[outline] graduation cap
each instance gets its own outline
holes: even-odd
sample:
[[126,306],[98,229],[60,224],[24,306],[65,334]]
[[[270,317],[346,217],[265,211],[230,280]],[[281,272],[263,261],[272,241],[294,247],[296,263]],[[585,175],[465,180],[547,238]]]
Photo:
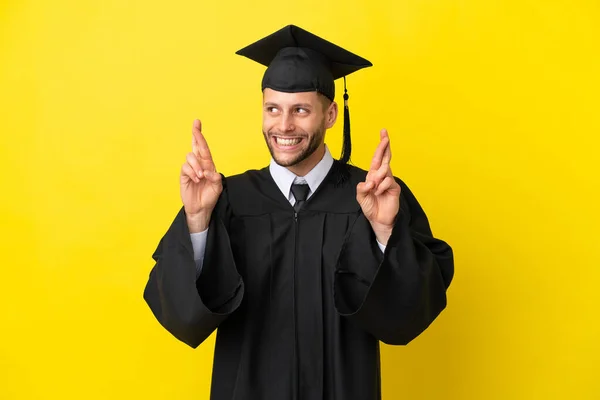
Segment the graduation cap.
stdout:
[[289,25],[277,31],[236,52],[236,54],[241,55],[268,67],[262,79],[262,91],[266,88],[288,93],[316,91],[333,101],[335,96],[335,87],[334,80],[344,77],[344,139],[342,155],[340,161],[345,164],[349,161],[351,152],[350,123],[349,119],[348,98],[346,87],[346,76],[360,69],[372,66],[371,62],[307,31],[294,25]]

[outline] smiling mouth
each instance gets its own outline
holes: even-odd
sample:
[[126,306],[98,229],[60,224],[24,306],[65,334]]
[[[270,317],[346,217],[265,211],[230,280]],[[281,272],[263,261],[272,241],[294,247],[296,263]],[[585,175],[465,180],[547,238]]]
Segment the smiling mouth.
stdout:
[[277,145],[283,147],[292,147],[300,143],[303,139],[301,138],[285,138],[274,136],[274,139]]

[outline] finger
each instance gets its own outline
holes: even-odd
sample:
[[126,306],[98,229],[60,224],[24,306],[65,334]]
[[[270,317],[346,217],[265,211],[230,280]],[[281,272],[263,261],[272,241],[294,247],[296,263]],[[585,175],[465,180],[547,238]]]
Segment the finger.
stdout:
[[194,171],[194,172],[199,178],[203,178],[203,170],[198,159],[197,158],[193,153],[188,153],[186,157],[187,162],[191,167]]
[[370,173],[367,182],[369,182],[373,183],[373,187],[375,188],[381,184],[381,183],[387,175],[387,170],[384,166],[383,164],[381,165],[379,169],[375,171]]
[[394,185],[395,181],[392,177],[386,177],[379,185],[376,190],[374,194],[377,196],[381,195],[383,193],[389,189]]
[[193,121],[192,138],[192,152],[198,157],[200,157],[199,147],[197,135],[198,132],[201,132],[201,121],[197,119]]
[[377,170],[373,171],[369,171],[367,180],[370,180],[374,181],[376,185],[379,185],[383,179],[387,176],[388,177],[393,177],[392,171],[390,166],[389,163],[384,160],[383,160],[380,167]]
[[199,149],[198,146],[197,141],[194,135],[192,137],[192,152],[196,157],[200,157]]
[[386,137],[389,138],[389,136],[388,132],[386,128],[382,128],[380,131],[380,140],[382,140]]
[[387,139],[387,145],[384,152],[382,159],[382,164],[384,164],[389,165],[392,156],[391,149],[391,141],[390,141],[388,133],[386,129],[382,129],[381,133],[380,134],[383,141],[384,138]]
[[201,123],[197,118],[194,122],[193,133],[198,151],[197,155],[200,159],[210,161],[212,162],[212,156],[210,150],[206,141],[201,131]]
[[389,140],[386,136],[385,138],[382,138],[376,150],[373,158],[372,161],[370,169],[378,169],[381,165],[384,153]]
[[197,175],[193,169],[188,163],[184,163],[182,167],[182,176],[184,176],[188,178],[198,184],[200,180]]

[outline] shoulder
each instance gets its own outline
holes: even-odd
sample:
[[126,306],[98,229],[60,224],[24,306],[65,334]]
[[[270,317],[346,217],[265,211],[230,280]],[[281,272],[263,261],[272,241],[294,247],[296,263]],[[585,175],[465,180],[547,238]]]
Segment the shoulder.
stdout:
[[266,167],[261,169],[251,169],[241,173],[228,176],[222,175],[223,179],[223,186],[230,190],[233,189],[233,190],[246,188],[258,185],[263,182],[268,178],[268,168]]
[[349,164],[345,166],[348,170],[350,174],[350,176],[356,179],[363,179],[365,178],[368,171],[354,165]]
[[[242,173],[233,175],[227,177],[223,177],[223,191],[222,195],[231,208],[234,215],[241,216],[253,216],[266,214],[281,207],[282,194],[271,177],[268,167],[261,169],[248,170]],[[282,204],[289,207],[289,203]]]

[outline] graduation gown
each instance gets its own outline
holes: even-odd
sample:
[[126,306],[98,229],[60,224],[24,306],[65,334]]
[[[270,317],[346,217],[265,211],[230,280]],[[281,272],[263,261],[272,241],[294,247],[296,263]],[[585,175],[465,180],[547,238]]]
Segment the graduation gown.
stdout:
[[[155,262],[144,292],[144,298],[158,321],[176,338],[195,349],[217,329],[210,400],[375,400],[381,398],[379,342],[404,346],[426,329],[446,306],[446,291],[453,277],[453,255],[451,247],[442,240],[433,237],[426,215],[407,186],[396,177],[401,187],[400,210],[384,253],[378,247],[374,233],[356,200],[356,184],[365,180],[366,171],[334,161],[331,171],[297,214],[271,177],[267,167],[223,179],[224,188],[211,218],[202,270],[198,278],[185,213],[182,207],[153,254]],[[350,177],[341,185],[335,175],[342,168],[347,168]]]

